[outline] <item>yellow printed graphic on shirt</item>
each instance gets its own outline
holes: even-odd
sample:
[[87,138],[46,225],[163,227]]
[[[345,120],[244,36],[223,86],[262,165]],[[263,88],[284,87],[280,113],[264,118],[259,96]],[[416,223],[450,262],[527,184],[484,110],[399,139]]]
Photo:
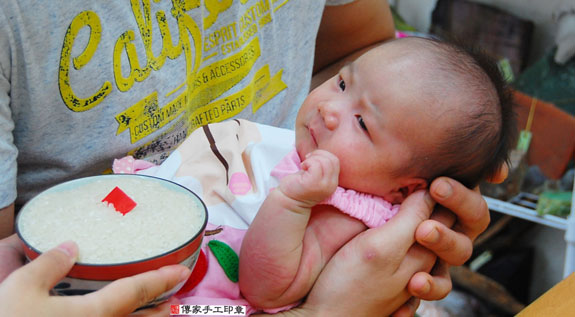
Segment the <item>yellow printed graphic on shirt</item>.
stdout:
[[198,127],[211,123],[222,121],[230,118],[236,115],[251,103],[252,107],[254,113],[266,102],[288,86],[281,80],[282,71],[278,72],[274,77],[270,77],[269,66],[265,64],[255,75],[250,83],[243,89],[229,96],[197,109],[188,116],[191,128],[193,130]]
[[129,128],[132,142],[133,144],[142,138],[159,129],[185,111],[192,112],[186,115],[194,127],[231,118],[245,108],[248,104],[253,103],[253,112],[260,108],[265,102],[287,87],[281,80],[281,72],[270,78],[268,65],[266,65],[255,74],[252,82],[239,92],[218,102],[208,105],[208,103],[235,85],[241,80],[247,76],[255,61],[260,56],[259,41],[257,37],[241,51],[229,58],[217,62],[199,70],[189,81],[192,85],[166,106],[159,108],[157,92],[152,94],[116,116],[119,126],[117,135]]
[[[136,82],[142,82],[149,76],[151,72],[160,70],[164,63],[166,57],[176,59],[183,54],[185,59],[186,71],[189,74],[195,73],[201,62],[201,32],[198,26],[192,18],[183,11],[191,4],[184,2],[174,1],[174,6],[171,13],[176,18],[178,31],[180,35],[177,45],[173,45],[171,33],[166,22],[165,12],[159,10],[156,14],[159,28],[162,35],[162,50],[159,56],[154,56],[151,47],[152,40],[150,4],[149,0],[143,0],[141,8],[136,0],[132,0],[132,7],[146,54],[146,60],[140,62],[134,42],[136,37],[134,30],[128,30],[120,35],[114,46],[112,66],[114,70],[114,78],[118,91],[123,92],[129,91]],[[58,83],[63,101],[70,110],[77,112],[89,110],[101,103],[113,90],[113,84],[109,81],[105,81],[97,91],[87,98],[81,98],[75,93],[70,80],[70,73],[75,70],[80,70],[84,67],[94,58],[101,40],[102,30],[102,22],[96,13],[91,11],[83,11],[75,17],[68,28],[64,38],[60,59]],[[89,32],[89,40],[81,54],[76,57],[72,57],[72,48],[76,43],[78,34],[85,29]],[[122,52],[128,57],[129,74],[125,77],[122,73]]]
[[[238,4],[230,0],[171,0],[171,10],[158,10],[151,0],[130,0],[136,28],[123,31],[114,42],[113,51],[105,52],[100,49],[103,31],[106,27],[96,12],[84,11],[74,17],[65,35],[61,53],[58,83],[63,101],[71,111],[78,112],[91,110],[112,94],[132,92],[134,87],[149,78],[153,72],[161,71],[168,59],[185,62],[185,81],[176,89],[171,92],[150,91],[137,102],[128,106],[114,117],[118,124],[116,135],[130,134],[130,142],[134,144],[159,130],[166,130],[158,137],[174,146],[198,126],[231,118],[251,104],[253,114],[287,86],[282,80],[282,69],[270,75],[269,64],[254,66],[261,56],[259,33],[274,19],[272,14],[291,0],[240,0]],[[96,84],[96,89],[85,97],[75,93],[72,73],[81,70],[97,56],[100,61],[103,53],[110,55],[113,76]],[[225,15],[232,6],[239,11],[235,20],[214,28],[219,18]],[[82,42],[81,53],[73,57],[72,48]],[[153,26],[157,28],[161,37],[152,37]],[[79,35],[89,33],[88,41],[79,40]],[[152,44],[160,41],[160,50],[152,48]],[[197,18],[191,16],[198,10],[204,10]],[[142,155],[146,155],[155,149],[143,150]],[[149,148],[152,141],[139,148]],[[162,105],[163,98],[170,100]],[[176,25],[177,32],[170,31]],[[155,3],[168,0],[154,0]],[[170,129],[164,129],[169,123]],[[241,83],[242,87],[235,87]]]
[[[108,81],[104,82],[98,90],[91,96],[87,98],[81,98],[76,95],[71,87],[70,78],[70,66],[72,63],[75,69],[80,69],[86,65],[92,58],[101,39],[102,27],[99,18],[94,12],[88,11],[84,11],[75,18],[70,25],[65,35],[60,61],[59,82],[60,92],[63,100],[70,110],[77,112],[89,110],[97,105],[112,92],[112,84]],[[71,54],[74,41],[80,30],[87,26],[90,28],[90,34],[89,41],[84,51],[78,56],[72,59]]]

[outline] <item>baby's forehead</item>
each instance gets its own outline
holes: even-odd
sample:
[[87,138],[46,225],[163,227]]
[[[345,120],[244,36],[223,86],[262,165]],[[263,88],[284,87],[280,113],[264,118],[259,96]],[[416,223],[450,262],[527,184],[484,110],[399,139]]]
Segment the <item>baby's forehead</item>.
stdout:
[[425,56],[423,53],[436,54],[440,52],[437,49],[439,43],[433,40],[419,37],[407,37],[405,38],[393,39],[385,42],[373,48],[373,50],[391,50],[400,51],[410,55],[421,56]]
[[396,67],[400,67],[406,71],[417,72],[420,76],[440,71],[438,65],[447,63],[450,56],[435,48],[434,44],[426,43],[429,40],[403,38],[384,43],[372,49],[359,59],[349,66],[353,66],[353,64],[362,63],[366,66],[361,69],[365,72],[371,72],[388,71],[392,68]]

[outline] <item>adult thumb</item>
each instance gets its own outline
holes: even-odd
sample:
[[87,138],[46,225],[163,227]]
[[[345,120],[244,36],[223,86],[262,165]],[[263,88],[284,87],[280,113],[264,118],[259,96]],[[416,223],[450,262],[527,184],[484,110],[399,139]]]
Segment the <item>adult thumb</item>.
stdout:
[[49,290],[67,274],[75,263],[78,253],[78,247],[73,241],[67,241],[52,249],[42,254],[37,258],[13,273],[15,279],[24,285],[41,290]]

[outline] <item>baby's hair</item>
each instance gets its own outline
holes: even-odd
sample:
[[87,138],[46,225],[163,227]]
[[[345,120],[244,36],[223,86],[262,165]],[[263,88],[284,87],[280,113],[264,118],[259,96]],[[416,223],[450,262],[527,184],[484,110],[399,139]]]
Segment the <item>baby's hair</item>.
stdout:
[[442,138],[431,149],[427,148],[415,153],[410,161],[408,170],[430,181],[439,176],[447,176],[457,180],[469,188],[475,187],[482,181],[494,176],[508,160],[509,153],[515,142],[517,133],[516,123],[511,93],[497,65],[492,58],[477,47],[453,39],[445,40],[413,38],[431,53],[432,68],[439,79],[447,82],[445,86],[438,85],[440,89],[459,89],[464,102],[458,106],[463,114],[456,124],[446,128]]

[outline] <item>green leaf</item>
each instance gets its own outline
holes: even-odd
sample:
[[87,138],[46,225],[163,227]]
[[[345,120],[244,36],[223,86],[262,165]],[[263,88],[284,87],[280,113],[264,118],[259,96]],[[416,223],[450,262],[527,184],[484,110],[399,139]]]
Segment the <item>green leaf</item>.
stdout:
[[208,242],[208,246],[216,258],[226,275],[232,282],[237,283],[239,274],[239,258],[235,251],[231,247],[225,243],[217,240],[212,240]]

